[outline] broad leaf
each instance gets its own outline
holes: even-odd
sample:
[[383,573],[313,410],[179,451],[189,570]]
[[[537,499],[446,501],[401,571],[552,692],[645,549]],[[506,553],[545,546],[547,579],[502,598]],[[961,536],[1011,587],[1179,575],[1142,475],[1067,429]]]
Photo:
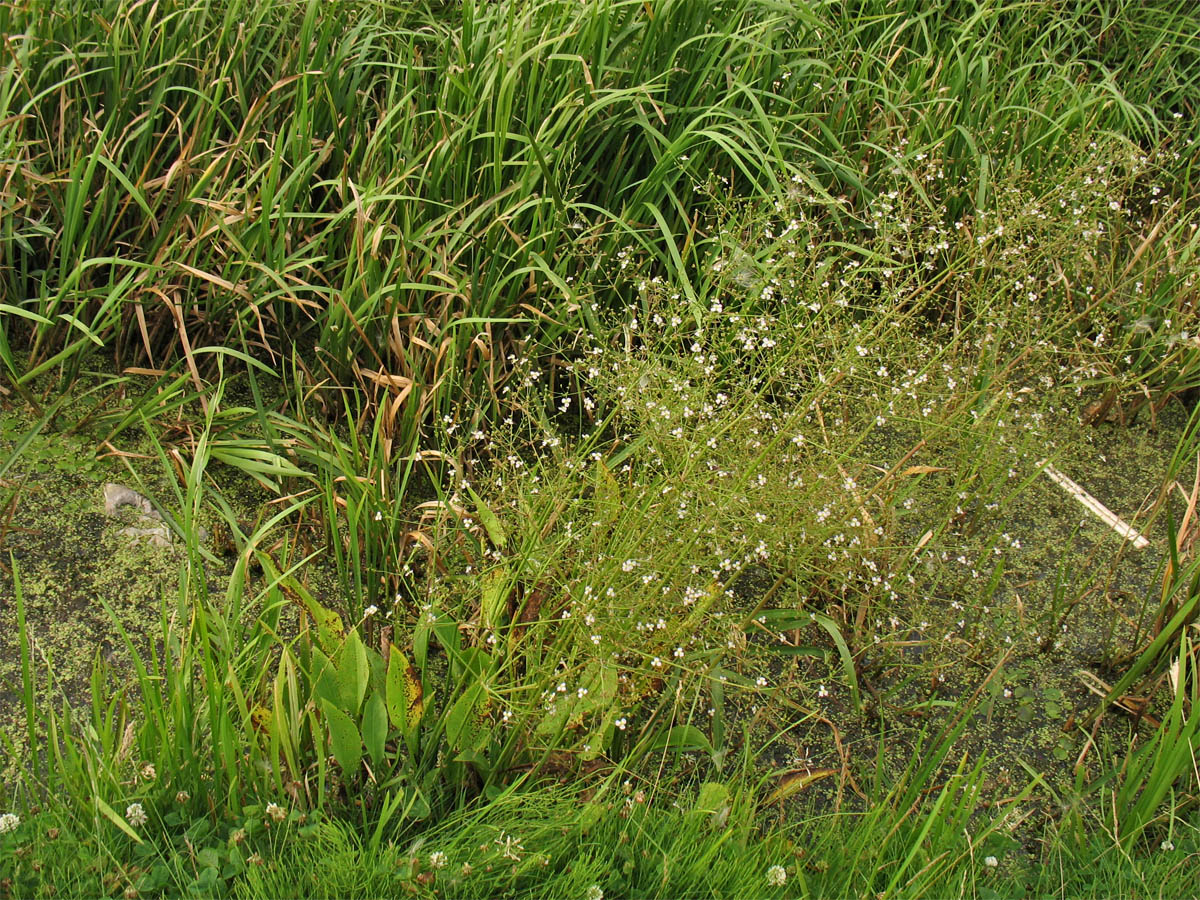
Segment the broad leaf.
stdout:
[[316,647],[311,647],[311,656],[313,694],[317,699],[341,706],[341,701],[339,681],[337,670],[332,661]]
[[423,713],[423,691],[418,673],[401,650],[393,645],[387,671],[386,704],[388,717],[393,727],[403,730],[416,725]]
[[486,701],[486,692],[483,684],[477,682],[461,695],[447,715],[446,726],[447,741],[454,750],[469,751],[481,749],[487,740],[487,732],[483,727],[481,719],[483,707]]
[[385,744],[388,732],[388,718],[384,701],[379,694],[373,693],[367,701],[363,714],[362,729],[363,741],[367,751],[374,765],[380,766],[384,756]]
[[348,781],[354,779],[357,775],[361,760],[363,745],[358,729],[348,715],[332,703],[326,701],[321,704],[325,714],[333,755],[342,769],[344,778]]
[[356,629],[349,633],[343,647],[337,676],[342,708],[352,715],[356,714],[365,694],[369,678],[369,666],[365,648]]
[[715,751],[707,737],[696,727],[692,725],[679,725],[671,728],[665,733],[652,742],[650,746],[651,751],[669,750],[680,753],[687,752],[705,752],[711,754]]

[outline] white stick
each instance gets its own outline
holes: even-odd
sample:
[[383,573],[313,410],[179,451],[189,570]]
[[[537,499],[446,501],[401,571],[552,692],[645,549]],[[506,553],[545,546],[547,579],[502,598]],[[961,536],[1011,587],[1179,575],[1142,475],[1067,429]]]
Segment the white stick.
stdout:
[[1149,541],[1132,527],[1109,510],[1099,501],[1088,493],[1075,482],[1051,465],[1045,459],[1037,464],[1043,467],[1042,471],[1049,477],[1077,499],[1082,505],[1107,524],[1112,529],[1133,543],[1135,548],[1142,549],[1149,545]]

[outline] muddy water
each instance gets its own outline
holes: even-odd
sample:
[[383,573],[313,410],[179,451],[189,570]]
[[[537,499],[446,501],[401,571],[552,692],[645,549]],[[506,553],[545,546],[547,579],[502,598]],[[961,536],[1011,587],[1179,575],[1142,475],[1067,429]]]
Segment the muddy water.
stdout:
[[[864,711],[856,710],[836,666],[811,663],[802,681],[822,681],[828,696],[799,693],[793,699],[825,718],[793,729],[771,749],[768,766],[839,770],[845,762],[858,784],[867,789],[881,760],[884,782],[896,777],[917,751],[922,734],[936,735],[967,698],[979,692],[966,730],[947,759],[986,760],[986,783],[997,799],[1014,796],[1037,771],[1063,798],[1072,795],[1077,764],[1092,778],[1114,761],[1101,753],[1125,753],[1132,732],[1149,726],[1111,708],[1093,734],[1079,725],[1100,700],[1087,686],[1090,677],[1111,683],[1121,676],[1121,659],[1143,644],[1161,594],[1168,537],[1167,514],[1150,515],[1186,433],[1188,411],[1178,406],[1165,410],[1153,424],[1084,426],[1066,417],[1047,431],[1053,438],[1025,443],[1018,453],[996,452],[1003,471],[981,474],[975,488],[957,499],[963,513],[939,520],[923,509],[945,508],[946,488],[933,482],[917,493],[898,545],[911,547],[928,528],[938,532],[924,555],[908,569],[913,578],[896,604],[871,610],[859,660]],[[1138,550],[1038,469],[1046,458],[1115,514],[1139,529],[1150,543]],[[807,810],[828,810],[834,803],[861,804],[852,786],[831,777],[815,784],[796,801]],[[948,469],[945,479],[964,463],[962,444],[950,442],[919,462]],[[1195,446],[1175,478],[1190,491],[1197,464]],[[1062,811],[1040,790],[1028,805],[1048,817]],[[1186,505],[1173,487],[1170,508],[1177,520]],[[890,447],[875,447],[881,462],[889,460]],[[838,753],[832,730],[836,728],[843,752]],[[1163,694],[1150,712],[1169,702]]]
[[[14,569],[20,583],[36,677],[37,703],[60,710],[65,702],[78,708],[90,706],[92,670],[99,664],[108,674],[108,700],[133,687],[129,650],[121,633],[122,627],[138,654],[161,648],[164,609],[168,620],[188,604],[178,596],[186,558],[179,541],[165,545],[163,522],[127,505],[106,513],[105,485],[113,482],[133,485],[178,518],[175,494],[152,448],[120,440],[120,449],[137,455],[124,460],[97,457],[95,439],[48,431],[24,443],[37,421],[18,410],[0,408],[0,462],[16,457],[0,482],[0,687],[0,728],[11,737],[20,752],[27,745]],[[226,499],[245,520],[254,521],[258,508],[270,498],[248,479],[214,464],[209,473],[227,481]],[[232,561],[217,551],[218,564],[208,563],[206,575],[210,596],[222,597]],[[202,513],[201,529],[218,530],[217,516]],[[3,759],[4,780],[11,784],[15,759]],[[313,575],[328,582],[328,572]],[[257,591],[253,577],[246,590]]]

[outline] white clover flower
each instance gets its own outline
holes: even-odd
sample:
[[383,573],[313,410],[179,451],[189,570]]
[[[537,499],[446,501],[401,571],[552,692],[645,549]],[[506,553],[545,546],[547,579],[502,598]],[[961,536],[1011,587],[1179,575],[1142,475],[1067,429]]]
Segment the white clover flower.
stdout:
[[586,891],[584,896],[586,900],[603,900],[604,895],[602,889],[596,884],[592,884]]
[[994,856],[989,856],[984,859],[984,865],[989,868],[994,868],[998,866],[998,859]]
[[0,834],[7,833],[16,829],[20,823],[19,817],[13,813],[6,813],[0,816]]
[[139,827],[146,824],[148,818],[141,803],[136,802],[128,805],[126,811],[126,818],[131,825],[135,827]]
[[266,815],[277,822],[283,821],[287,814],[284,808],[273,802],[269,802],[265,808]]
[[432,869],[442,869],[446,867],[447,863],[447,855],[441,851],[435,851],[429,855],[429,864]]
[[374,605],[369,605],[364,611],[364,617],[368,618],[378,613],[378,607]]
[[785,885],[787,880],[786,870],[781,865],[773,865],[767,870],[766,877],[767,883],[772,887],[781,887]]

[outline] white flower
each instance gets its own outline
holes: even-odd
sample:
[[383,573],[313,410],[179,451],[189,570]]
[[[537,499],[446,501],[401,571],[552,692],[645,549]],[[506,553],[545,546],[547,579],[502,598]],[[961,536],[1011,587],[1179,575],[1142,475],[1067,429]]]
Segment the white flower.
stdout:
[[772,887],[781,887],[785,885],[787,880],[786,870],[781,865],[773,865],[767,871],[766,877],[768,884]]
[[1163,841],[1160,846],[1163,851],[1169,852],[1174,850],[1175,846],[1172,841],[1168,840]]
[[585,891],[585,900],[603,900],[604,895],[602,890],[597,884],[593,884]]
[[998,859],[994,856],[989,856],[984,859],[984,865],[989,868],[994,868],[998,866]]
[[501,830],[500,836],[494,840],[494,843],[499,846],[501,854],[504,858],[510,859],[514,862],[519,862],[521,858],[520,854],[524,852],[523,845],[521,839],[509,835]]
[[20,819],[16,814],[10,813],[6,813],[0,816],[0,834],[2,834],[15,830],[20,823]]
[[382,521],[383,515],[381,511],[377,511],[374,516],[374,520],[377,522]]
[[429,861],[430,867],[434,869],[443,869],[447,864],[447,857],[445,853],[441,851],[435,851],[430,854]]
[[365,609],[364,613],[364,617],[369,617],[373,616],[379,612],[378,607],[374,605],[370,605]]
[[139,827],[147,823],[148,818],[141,803],[135,802],[127,806],[126,813],[126,818],[131,825],[135,827]]
[[273,802],[269,802],[265,808],[266,815],[277,822],[283,821],[287,814],[284,808]]

